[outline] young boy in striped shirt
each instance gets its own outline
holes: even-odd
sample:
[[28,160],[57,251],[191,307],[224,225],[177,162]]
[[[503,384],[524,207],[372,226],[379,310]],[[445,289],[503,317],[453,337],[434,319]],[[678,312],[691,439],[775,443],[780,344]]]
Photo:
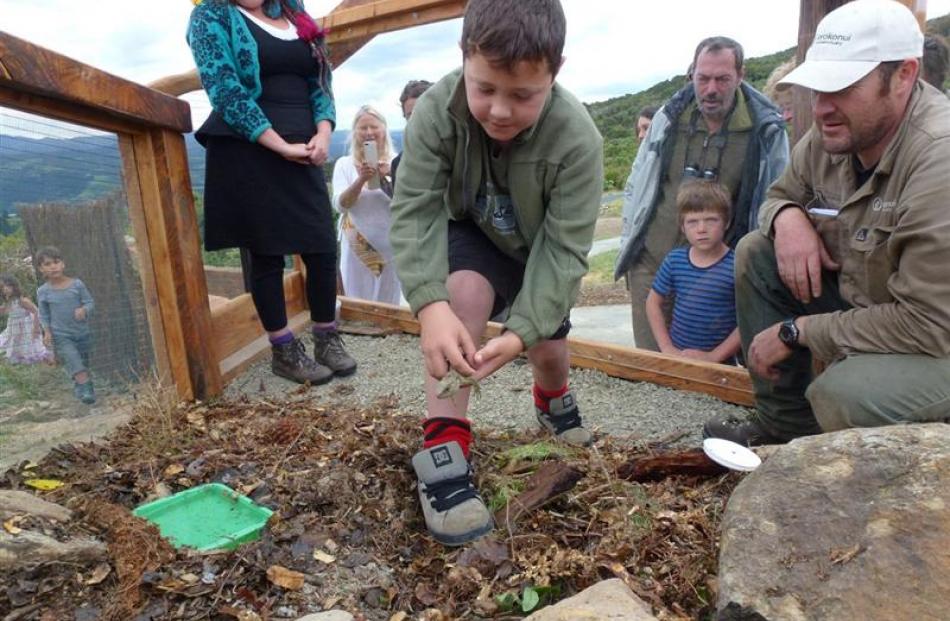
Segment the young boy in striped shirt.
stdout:
[[[667,255],[657,273],[646,302],[646,310],[651,329],[661,352],[701,360],[734,364],[736,355],[740,348],[740,339],[737,327],[734,286],[734,251],[723,241],[730,214],[730,196],[722,186],[712,181],[699,180],[682,184],[676,199],[680,226],[690,245],[676,248]],[[672,320],[668,328],[663,308],[665,303],[672,295],[673,301]]]

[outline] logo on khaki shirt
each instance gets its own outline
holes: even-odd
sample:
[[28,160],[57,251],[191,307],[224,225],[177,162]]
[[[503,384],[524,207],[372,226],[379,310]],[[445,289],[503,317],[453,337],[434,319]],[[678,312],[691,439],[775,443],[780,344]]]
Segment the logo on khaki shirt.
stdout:
[[883,211],[889,211],[894,209],[897,205],[897,201],[887,201],[879,197],[875,197],[872,201],[871,205],[872,211],[876,212]]

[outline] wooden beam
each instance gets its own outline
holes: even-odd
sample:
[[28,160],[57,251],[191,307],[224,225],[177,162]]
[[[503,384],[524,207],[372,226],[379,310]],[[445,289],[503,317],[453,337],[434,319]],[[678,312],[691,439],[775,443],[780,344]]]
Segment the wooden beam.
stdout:
[[130,81],[123,79],[6,33],[0,30],[0,86],[7,87],[15,91],[37,95],[73,106],[81,113],[106,114],[124,120],[131,120],[148,127],[160,127],[183,133],[191,132],[190,110],[186,103]]
[[109,131],[119,134],[131,134],[143,131],[143,125],[117,117],[109,113],[89,108],[78,107],[73,104],[45,96],[19,91],[7,85],[0,85],[0,105],[32,114],[43,116],[105,131]]
[[[336,68],[378,34],[460,17],[464,12],[466,0],[345,0],[326,16],[317,20],[325,28],[330,28],[327,39],[332,63]],[[149,83],[148,87],[176,97],[202,88],[196,69],[168,76]]]
[[336,10],[317,21],[325,28],[329,29],[327,43],[333,44],[359,38],[460,17],[464,12],[466,0],[378,0],[364,5]]
[[217,358],[213,347],[211,321],[199,243],[198,228],[194,208],[183,137],[177,132],[155,129],[119,142],[124,158],[134,162],[134,172],[126,165],[127,174],[134,174],[139,185],[127,184],[127,189],[139,195],[133,201],[141,203],[157,300],[171,377],[183,399],[206,398],[219,393],[222,387]]
[[[599,370],[611,376],[636,381],[645,381],[677,389],[709,394],[725,401],[747,406],[755,404],[749,373],[743,369],[712,363],[691,360],[639,349],[569,337],[568,342],[573,366]],[[410,334],[419,334],[419,324],[408,309],[383,303],[375,303],[341,296],[341,319],[370,322],[381,327],[395,328]],[[502,324],[490,323],[485,337],[501,334]]]
[[[117,138],[121,155],[129,215],[138,248],[140,275],[153,352],[157,369],[157,376],[162,385],[169,385],[175,381],[167,345],[155,274],[154,255],[149,239],[149,230],[146,222],[145,207],[139,176],[132,136],[127,134],[119,134]],[[183,373],[181,379],[186,379]]]

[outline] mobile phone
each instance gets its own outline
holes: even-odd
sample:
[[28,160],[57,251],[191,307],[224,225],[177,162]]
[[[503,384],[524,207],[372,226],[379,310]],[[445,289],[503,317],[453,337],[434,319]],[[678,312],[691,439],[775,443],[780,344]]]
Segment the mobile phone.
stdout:
[[363,153],[364,161],[373,165],[377,169],[377,173],[367,182],[367,187],[371,189],[380,189],[380,180],[378,170],[378,164],[379,160],[377,146],[374,140],[363,142]]

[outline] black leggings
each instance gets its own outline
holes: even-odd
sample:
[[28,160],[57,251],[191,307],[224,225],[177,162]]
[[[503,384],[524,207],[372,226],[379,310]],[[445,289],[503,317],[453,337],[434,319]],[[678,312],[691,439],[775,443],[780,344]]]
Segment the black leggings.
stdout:
[[[284,255],[264,255],[250,252],[250,277],[251,293],[257,312],[266,331],[271,332],[279,331],[287,326],[287,319],[283,285]],[[307,269],[306,294],[312,321],[319,323],[328,323],[334,321],[335,315],[337,272],[335,253],[316,253],[300,255]]]

